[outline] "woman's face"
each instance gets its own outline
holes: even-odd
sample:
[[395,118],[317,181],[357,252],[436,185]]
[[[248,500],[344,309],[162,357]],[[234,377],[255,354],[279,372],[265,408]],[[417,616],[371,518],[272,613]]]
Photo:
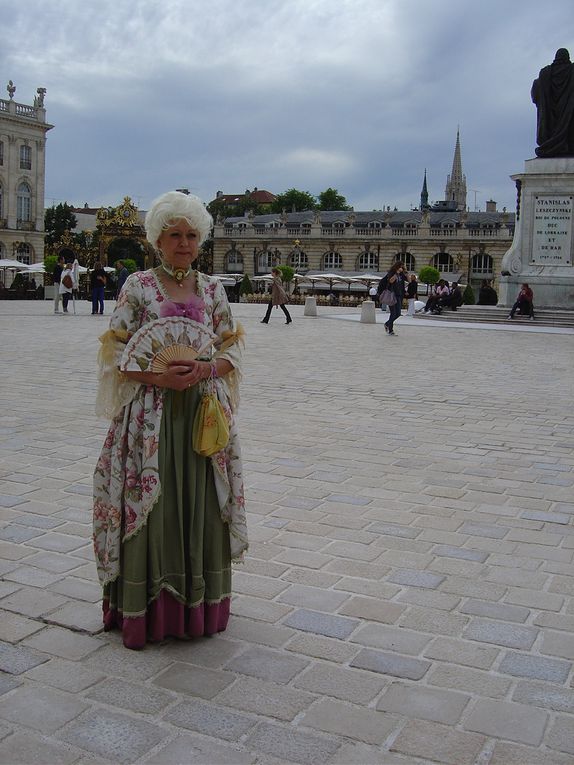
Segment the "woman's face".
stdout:
[[182,219],[175,223],[167,229],[163,231],[158,240],[158,246],[166,263],[173,268],[182,268],[186,269],[197,259],[199,252],[199,236],[197,231],[190,226],[188,222]]

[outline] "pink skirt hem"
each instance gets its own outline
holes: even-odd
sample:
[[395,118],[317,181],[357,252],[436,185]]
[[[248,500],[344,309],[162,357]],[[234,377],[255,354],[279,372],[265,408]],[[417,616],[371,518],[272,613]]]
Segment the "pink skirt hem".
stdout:
[[125,617],[116,609],[111,609],[107,597],[103,602],[103,618],[105,632],[117,628],[121,629],[124,646],[131,649],[141,649],[145,647],[146,642],[159,642],[168,637],[173,637],[183,639],[211,635],[225,630],[229,619],[231,598],[227,597],[214,604],[206,603],[190,608],[179,602],[166,590],[162,590],[157,598],[149,604],[146,614],[138,617]]

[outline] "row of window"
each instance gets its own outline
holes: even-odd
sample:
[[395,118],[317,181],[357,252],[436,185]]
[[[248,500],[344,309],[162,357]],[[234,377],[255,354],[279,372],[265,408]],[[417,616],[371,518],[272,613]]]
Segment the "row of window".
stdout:
[[[24,144],[22,144],[19,149],[19,168],[22,170],[31,170],[32,166],[32,156],[31,147]],[[3,166],[4,162],[4,143],[0,140],[0,166]]]
[[[16,251],[16,259],[20,262],[26,264],[30,264],[32,261],[32,249],[30,245],[25,243],[20,243]],[[5,245],[0,241],[0,258],[4,258],[8,257]]]
[[[18,185],[16,198],[17,206],[17,218],[18,222],[28,222],[32,221],[32,192],[30,186],[25,182],[23,182]],[[3,218],[4,196],[2,184],[0,182],[0,218]]]
[[[472,256],[471,269],[474,274],[489,274],[493,272],[494,262],[492,256],[483,253]],[[357,258],[356,269],[360,271],[379,271],[379,258],[375,253],[365,252]],[[451,273],[455,271],[455,264],[452,256],[447,253],[437,253],[433,258],[433,266],[443,273]],[[341,254],[334,252],[328,252],[321,257],[321,270],[341,270],[343,266],[343,258]],[[309,269],[308,255],[300,250],[290,254],[287,259],[287,263],[297,271]],[[264,251],[259,254],[257,259],[258,269],[263,270],[270,268],[280,262],[280,258],[274,252]],[[234,249],[226,254],[226,263],[228,271],[233,271],[235,267],[243,266],[243,256]],[[406,270],[412,272],[416,271],[416,262],[414,256],[409,252],[395,255],[395,261],[402,261],[405,265]]]

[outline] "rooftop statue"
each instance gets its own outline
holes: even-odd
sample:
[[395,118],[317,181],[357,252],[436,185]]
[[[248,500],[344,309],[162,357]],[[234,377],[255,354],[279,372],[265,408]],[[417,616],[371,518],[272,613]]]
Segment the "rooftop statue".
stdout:
[[537,147],[535,151],[538,157],[566,157],[574,156],[574,67],[567,49],[561,48],[556,53],[553,63],[541,69],[538,77],[533,83],[531,93],[532,100],[537,106]]

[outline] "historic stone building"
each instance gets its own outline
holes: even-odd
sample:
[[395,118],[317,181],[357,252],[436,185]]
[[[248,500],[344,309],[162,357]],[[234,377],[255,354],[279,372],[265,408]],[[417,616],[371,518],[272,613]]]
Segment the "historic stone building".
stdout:
[[11,80],[7,87],[9,99],[0,99],[0,258],[16,259],[26,263],[34,263],[44,260],[44,204],[45,182],[45,156],[46,134],[53,126],[47,123],[44,102],[45,89],[39,87],[32,106],[14,101],[15,87]]
[[407,211],[385,210],[368,212],[354,211],[316,212],[312,211],[229,218],[217,221],[214,230],[213,268],[215,273],[246,273],[250,276],[266,274],[274,264],[288,264],[301,274],[328,272],[350,275],[368,272],[384,273],[397,258],[404,261],[408,270],[418,272],[423,265],[434,265],[448,281],[457,280],[477,286],[484,279],[495,280],[499,276],[502,257],[511,244],[514,231],[514,214],[496,211],[496,202],[488,201],[486,212],[470,212],[466,206],[466,179],[462,172],[460,141],[458,132],[452,171],[447,180],[447,199],[429,208],[426,174],[423,182],[420,209]]

